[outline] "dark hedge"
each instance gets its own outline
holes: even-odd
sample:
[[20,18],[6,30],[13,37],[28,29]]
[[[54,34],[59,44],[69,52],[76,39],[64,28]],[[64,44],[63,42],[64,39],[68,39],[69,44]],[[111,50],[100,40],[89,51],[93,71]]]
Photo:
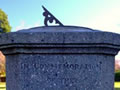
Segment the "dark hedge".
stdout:
[[118,71],[116,71],[115,74],[115,81],[120,81],[120,70]]

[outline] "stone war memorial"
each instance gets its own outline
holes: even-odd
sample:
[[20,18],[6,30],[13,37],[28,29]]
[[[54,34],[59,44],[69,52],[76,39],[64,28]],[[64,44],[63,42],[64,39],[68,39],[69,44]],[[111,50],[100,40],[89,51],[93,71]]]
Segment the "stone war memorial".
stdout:
[[[49,26],[48,27],[46,22],[46,27],[37,27],[26,30],[21,30],[21,31],[2,34],[0,34],[0,49],[4,54],[6,57],[6,78],[7,90],[114,90],[114,61],[115,56],[118,52],[120,49],[120,35],[114,33],[95,30],[89,28],[73,26],[64,26],[56,19],[56,22],[60,24],[60,26]],[[44,13],[45,16],[50,13]],[[49,16],[45,21],[49,20]]]

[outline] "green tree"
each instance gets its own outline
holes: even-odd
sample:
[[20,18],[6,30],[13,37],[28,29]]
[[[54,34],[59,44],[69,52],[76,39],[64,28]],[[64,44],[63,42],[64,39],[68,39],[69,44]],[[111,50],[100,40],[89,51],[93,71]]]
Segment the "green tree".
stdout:
[[0,9],[0,33],[10,32],[11,30],[11,26],[9,25],[8,18],[5,12]]

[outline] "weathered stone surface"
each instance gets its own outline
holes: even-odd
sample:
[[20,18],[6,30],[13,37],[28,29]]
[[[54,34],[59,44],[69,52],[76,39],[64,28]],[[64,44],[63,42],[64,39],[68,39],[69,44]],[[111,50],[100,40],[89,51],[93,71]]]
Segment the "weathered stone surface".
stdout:
[[8,46],[10,44],[15,45],[13,44],[19,45],[36,44],[45,44],[49,45],[53,44],[57,45],[62,44],[68,44],[66,45],[70,44],[71,45],[73,44],[80,45],[78,44],[83,45],[89,44],[94,45],[94,44],[101,45],[111,45],[109,46],[114,45],[119,45],[120,41],[119,38],[120,38],[119,34],[116,34],[108,32],[103,32],[89,29],[78,27],[80,28],[76,27],[37,27],[39,28],[35,28],[28,30],[22,30],[18,32],[14,32],[0,35],[0,43],[1,41],[0,45],[2,46],[3,44],[5,47],[6,43]]
[[114,88],[114,57],[118,52],[120,48],[120,35],[108,32],[103,32],[87,28],[79,27],[40,27],[36,28],[33,28],[28,30],[24,30],[17,32],[5,34],[0,35],[0,50],[2,50],[6,56],[7,60],[6,64],[7,66],[7,90],[113,90]]
[[[43,55],[39,54],[34,55],[32,54],[20,54],[18,55],[12,55],[7,57],[11,59],[13,59],[7,62],[7,67],[10,69],[7,69],[7,75],[8,73],[7,80],[8,84],[7,85],[8,90],[111,90],[115,87],[113,87],[114,71],[114,58],[113,56],[103,55],[98,55],[96,54],[92,55],[82,54],[84,55],[74,54],[75,55],[71,54],[67,55],[57,54],[51,55],[53,54],[47,54]],[[12,78],[11,76],[12,74]]]

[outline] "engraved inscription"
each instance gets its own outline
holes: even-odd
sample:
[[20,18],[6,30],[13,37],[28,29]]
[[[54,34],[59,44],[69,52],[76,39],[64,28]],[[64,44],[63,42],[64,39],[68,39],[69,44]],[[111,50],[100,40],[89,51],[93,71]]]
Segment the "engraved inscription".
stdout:
[[[98,62],[99,63],[75,63],[67,62],[67,61],[62,63],[58,62],[60,63],[56,62],[58,63],[46,62],[47,63],[43,62],[35,63],[31,64],[27,63],[21,64],[21,68],[26,70],[26,72],[27,74],[29,69],[34,69],[35,71],[34,73],[38,79],[34,80],[40,83],[42,82],[46,83],[50,83],[50,84],[47,88],[47,90],[51,89],[52,88],[56,88],[57,84],[57,82],[59,82],[61,86],[65,88],[65,90],[81,90],[79,89],[83,88],[81,81],[81,80],[83,81],[87,80],[91,80],[92,77],[92,81],[91,82],[96,79],[91,75],[94,74],[99,75],[101,73],[102,67],[102,63]],[[79,77],[77,76],[79,73]],[[31,74],[30,72],[31,76],[33,73]],[[88,76],[90,75],[91,77]],[[78,85],[79,83],[79,87]],[[89,84],[88,85],[89,87]]]
[[77,80],[79,79],[75,78],[56,78],[48,77],[47,80],[50,81],[54,81],[56,79],[60,81],[60,82],[64,84],[73,83],[77,83]]
[[38,65],[39,64],[34,64],[34,67],[37,68],[43,69],[44,68],[48,68],[55,69],[53,68],[58,69],[66,69],[79,70],[77,69],[81,70],[79,69],[85,69],[89,70],[93,69],[97,69],[101,70],[101,64],[70,64],[67,62],[59,64],[47,63],[42,63]]

